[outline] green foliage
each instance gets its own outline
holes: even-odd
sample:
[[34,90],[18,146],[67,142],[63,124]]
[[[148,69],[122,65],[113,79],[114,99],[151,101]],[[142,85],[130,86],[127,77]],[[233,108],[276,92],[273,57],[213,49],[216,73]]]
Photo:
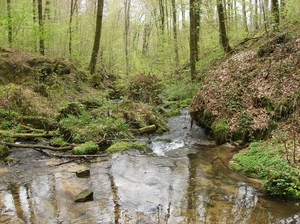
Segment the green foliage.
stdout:
[[227,141],[228,133],[229,133],[228,126],[227,122],[223,120],[224,121],[215,121],[212,125],[213,135],[214,133],[214,138],[217,144],[223,144]]
[[161,102],[159,95],[161,91],[162,86],[161,81],[157,76],[149,74],[147,75],[143,74],[139,74],[133,78],[129,84],[128,90],[129,92],[129,98],[135,100],[140,101],[146,103],[152,103],[157,104]]
[[260,142],[255,142],[250,145],[250,148],[247,152],[238,154],[234,156],[231,166],[235,171],[240,172],[248,176],[256,178],[263,179],[264,183],[263,190],[268,193],[275,196],[280,196],[300,200],[300,174],[298,169],[290,166],[288,162],[282,157],[282,152],[284,151],[281,144],[274,143]]
[[60,130],[63,135],[65,139],[69,139],[75,142],[80,143],[85,142],[91,140],[98,142],[102,140],[105,135],[108,139],[124,138],[128,138],[129,136],[127,125],[123,119],[119,118],[114,118],[106,116],[104,117],[96,116],[92,116],[90,112],[86,111],[82,111],[81,115],[78,116],[70,115],[68,117],[61,119],[60,124]]
[[5,145],[0,145],[0,157],[4,157],[8,155],[9,153],[9,148]]
[[78,146],[77,146],[73,148],[72,153],[76,155],[85,155],[92,154],[96,153],[99,149],[98,145],[94,142],[92,141],[88,141],[83,144]]
[[60,147],[68,146],[70,144],[66,142],[63,137],[59,136],[60,137],[54,137],[51,139],[51,143],[53,146]]
[[133,142],[126,142],[122,141],[124,142],[118,142],[110,146],[107,150],[109,152],[114,153],[112,152],[126,151],[132,149],[136,149],[145,151],[149,151],[149,147],[145,143]]
[[12,137],[12,133],[13,132],[9,131],[0,130],[0,141],[9,142],[14,142],[14,141]]

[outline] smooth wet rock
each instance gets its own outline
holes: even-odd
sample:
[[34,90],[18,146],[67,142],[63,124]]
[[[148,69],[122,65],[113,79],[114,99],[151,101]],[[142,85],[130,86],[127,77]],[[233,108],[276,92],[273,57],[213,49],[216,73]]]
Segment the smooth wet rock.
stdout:
[[78,171],[76,171],[76,173],[77,177],[84,178],[85,177],[89,177],[90,175],[90,169],[88,168],[84,168],[86,169],[82,169]]
[[93,191],[92,191],[88,189],[84,190],[77,195],[74,199],[74,202],[82,202],[93,201]]

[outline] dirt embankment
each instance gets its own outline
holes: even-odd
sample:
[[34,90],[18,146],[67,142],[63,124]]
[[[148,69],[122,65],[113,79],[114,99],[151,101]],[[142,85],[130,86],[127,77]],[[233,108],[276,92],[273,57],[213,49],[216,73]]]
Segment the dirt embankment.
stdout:
[[229,140],[233,141],[240,140],[244,141],[262,139],[269,137],[271,133],[285,133],[285,136],[295,136],[299,139],[300,124],[299,126],[300,109],[300,36],[289,33],[280,33],[266,40],[248,41],[247,46],[243,46],[245,50],[234,54],[228,57],[228,59],[211,70],[204,83],[194,98],[191,105],[191,116],[198,124],[204,127],[218,140],[220,144]]

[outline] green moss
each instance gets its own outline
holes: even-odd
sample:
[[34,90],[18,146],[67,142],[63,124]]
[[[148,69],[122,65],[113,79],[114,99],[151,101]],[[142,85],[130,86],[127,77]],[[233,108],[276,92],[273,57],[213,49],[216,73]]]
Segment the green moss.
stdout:
[[112,153],[115,152],[122,151],[126,151],[132,149],[136,149],[145,151],[149,151],[150,149],[145,143],[131,142],[127,142],[121,141],[123,142],[118,142],[114,144],[107,149],[107,151]]
[[92,154],[96,153],[99,149],[98,145],[96,143],[92,141],[89,141],[81,145],[74,147],[73,151],[72,149],[73,154],[78,155]]
[[52,145],[57,147],[61,147],[69,145],[70,144],[66,142],[63,138],[64,137],[59,136],[61,137],[55,137],[51,139],[51,143]]
[[214,122],[212,126],[212,128],[214,135],[215,140],[217,144],[223,144],[227,141],[229,130],[228,131],[228,126],[227,122],[223,121],[218,121],[220,122]]

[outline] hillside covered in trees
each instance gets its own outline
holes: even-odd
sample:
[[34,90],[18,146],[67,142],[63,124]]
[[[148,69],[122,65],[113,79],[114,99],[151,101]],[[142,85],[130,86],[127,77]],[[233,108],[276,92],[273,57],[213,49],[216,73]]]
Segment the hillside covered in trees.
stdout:
[[[232,0],[220,1],[192,0],[188,1],[125,0],[103,1],[89,0],[55,1],[30,0],[20,1],[9,0],[0,2],[0,139],[2,143],[1,155],[8,155],[6,144],[18,138],[41,137],[51,138],[51,145],[62,146],[88,143],[84,152],[73,150],[73,154],[97,153],[104,150],[111,144],[122,141],[134,140],[135,135],[151,132],[162,133],[168,130],[165,118],[179,113],[181,108],[190,107],[191,119],[206,130],[218,144],[229,143],[239,146],[251,143],[249,153],[253,149],[267,154],[255,153],[261,158],[273,157],[275,165],[269,164],[271,169],[264,171],[250,160],[251,156],[233,158],[232,168],[249,176],[265,179],[265,190],[271,194],[299,199],[300,186],[299,179],[299,149],[300,49],[299,22],[300,5],[297,0],[286,1],[272,0]],[[287,184],[278,190],[277,186],[283,183]],[[263,168],[269,166],[262,161]]]

